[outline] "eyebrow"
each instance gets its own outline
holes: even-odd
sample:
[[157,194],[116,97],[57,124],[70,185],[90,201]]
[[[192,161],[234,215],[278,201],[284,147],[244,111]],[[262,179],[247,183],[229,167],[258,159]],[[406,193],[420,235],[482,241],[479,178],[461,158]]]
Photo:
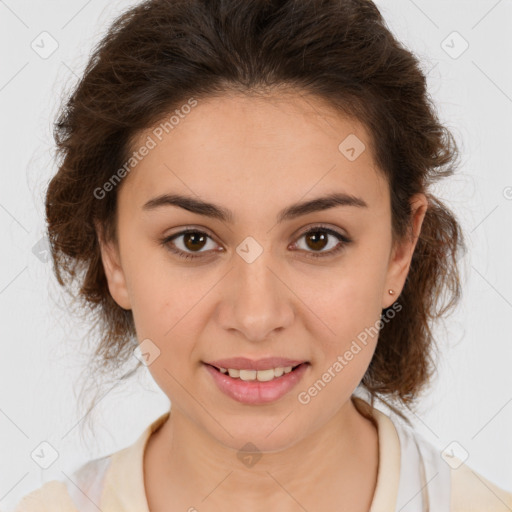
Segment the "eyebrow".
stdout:
[[[218,205],[188,196],[176,194],[163,194],[146,202],[143,206],[143,211],[150,211],[165,206],[176,206],[191,212],[232,224],[234,220],[234,213],[230,210]],[[277,216],[277,223],[294,219],[307,214],[325,210],[340,206],[350,206],[364,208],[368,207],[367,203],[361,198],[345,193],[334,193],[311,200],[293,204],[280,211]]]

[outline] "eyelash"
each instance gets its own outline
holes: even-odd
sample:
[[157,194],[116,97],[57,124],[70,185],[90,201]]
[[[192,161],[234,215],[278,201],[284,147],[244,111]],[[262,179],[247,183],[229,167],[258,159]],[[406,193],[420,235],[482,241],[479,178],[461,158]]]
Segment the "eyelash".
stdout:
[[[334,256],[341,252],[352,240],[338,232],[332,229],[322,225],[317,225],[300,234],[298,240],[304,236],[313,233],[320,232],[330,234],[337,238],[342,243],[337,245],[335,248],[330,250],[330,251],[318,253],[312,252],[306,257],[317,258],[321,258]],[[189,228],[160,240],[160,244],[179,257],[183,259],[193,259],[202,258],[202,253],[198,253],[198,255],[191,254],[176,248],[171,242],[178,237],[191,233],[203,234],[212,239],[206,232],[204,232],[197,229]]]

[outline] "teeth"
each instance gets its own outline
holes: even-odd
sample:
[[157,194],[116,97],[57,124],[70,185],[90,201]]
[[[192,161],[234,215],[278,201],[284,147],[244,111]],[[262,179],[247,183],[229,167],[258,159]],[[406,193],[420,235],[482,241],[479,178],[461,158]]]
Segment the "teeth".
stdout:
[[243,370],[243,369],[239,371],[239,377],[240,379],[245,381],[254,380],[256,379],[258,373],[261,373],[254,370]]
[[239,378],[244,381],[252,381],[257,380],[261,382],[266,382],[278,377],[280,377],[284,374],[290,373],[292,370],[292,366],[287,367],[279,367],[272,369],[256,371],[256,370],[237,369],[233,369],[219,368],[220,372],[225,374],[229,374],[230,377],[235,378]]
[[275,373],[274,369],[269,369],[267,370],[257,371],[256,378],[258,381],[265,382],[274,379],[275,375]]

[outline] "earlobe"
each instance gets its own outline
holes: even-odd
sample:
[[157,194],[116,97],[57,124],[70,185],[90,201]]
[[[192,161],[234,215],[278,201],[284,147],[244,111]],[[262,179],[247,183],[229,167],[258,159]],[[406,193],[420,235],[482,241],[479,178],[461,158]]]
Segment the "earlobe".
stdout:
[[[386,284],[383,295],[383,308],[389,307],[396,301],[402,290],[407,277],[415,248],[421,231],[421,227],[428,207],[428,200],[425,194],[420,193],[411,198],[412,223],[410,234],[402,240],[395,243],[389,262]],[[392,294],[389,290],[393,290]]]
[[126,281],[125,274],[121,264],[119,253],[118,246],[111,241],[105,242],[101,234],[101,229],[97,228],[98,240],[103,265],[110,293],[112,297],[119,306],[126,310],[130,310],[131,306]]

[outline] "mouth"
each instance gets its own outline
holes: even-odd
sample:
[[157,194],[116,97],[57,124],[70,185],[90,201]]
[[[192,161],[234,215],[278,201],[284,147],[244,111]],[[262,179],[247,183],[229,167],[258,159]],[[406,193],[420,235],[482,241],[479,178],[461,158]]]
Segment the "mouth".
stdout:
[[308,361],[294,365],[286,366],[279,366],[262,370],[231,368],[226,368],[205,363],[204,364],[212,368],[222,374],[229,376],[229,377],[247,382],[255,381],[262,382],[267,382],[279,379],[288,374],[295,371],[304,365],[309,365]]
[[270,368],[262,370],[226,368],[208,363],[203,363],[204,367],[210,375],[218,390],[228,397],[240,403],[251,405],[265,404],[276,401],[288,394],[303,378],[311,364],[307,362],[300,362],[291,366]]

